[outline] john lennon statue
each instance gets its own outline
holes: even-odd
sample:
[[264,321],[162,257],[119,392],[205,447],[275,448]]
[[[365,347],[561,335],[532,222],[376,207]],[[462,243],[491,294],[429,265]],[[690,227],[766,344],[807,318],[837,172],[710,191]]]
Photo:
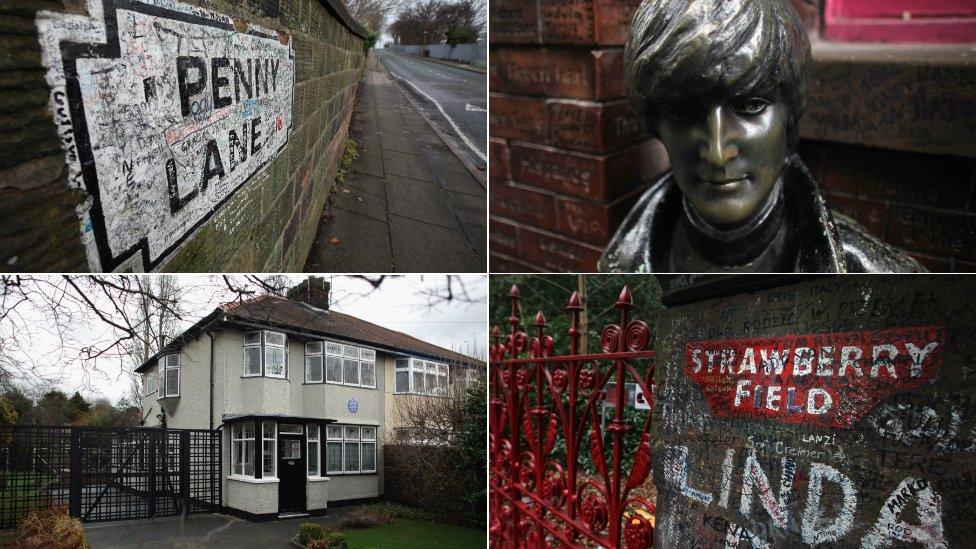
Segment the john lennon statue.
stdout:
[[599,269],[605,272],[912,272],[924,270],[917,262],[875,238],[853,220],[827,208],[818,185],[795,152],[809,75],[810,45],[799,17],[786,0],[644,0],[635,15],[625,53],[626,82],[633,109],[645,122],[649,132],[662,141],[670,157],[672,169],[640,196],[600,259]]

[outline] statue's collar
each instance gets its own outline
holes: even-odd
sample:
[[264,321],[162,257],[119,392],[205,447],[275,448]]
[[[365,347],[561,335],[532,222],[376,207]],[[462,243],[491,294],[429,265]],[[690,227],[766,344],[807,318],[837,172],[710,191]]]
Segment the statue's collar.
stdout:
[[[682,195],[671,173],[667,171],[638,200],[634,207],[626,217],[605,251],[599,263],[599,270],[603,272],[666,272],[668,246],[676,225],[682,215]],[[788,159],[782,175],[784,208],[794,221],[794,245],[796,249],[794,272],[846,272],[843,250],[830,212],[826,205],[819,185],[809,173],[798,156],[794,155]]]

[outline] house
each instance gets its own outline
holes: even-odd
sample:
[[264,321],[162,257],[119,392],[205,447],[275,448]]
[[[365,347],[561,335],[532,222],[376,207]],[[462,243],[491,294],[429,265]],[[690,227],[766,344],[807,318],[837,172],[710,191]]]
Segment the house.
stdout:
[[330,309],[328,281],[311,276],[287,292],[287,298],[271,295],[222,305],[171,341],[135,371],[143,375],[143,414],[145,426],[220,430],[222,434],[222,506],[229,512],[255,521],[291,515],[322,513],[328,506],[369,500],[384,494],[383,443],[396,427],[397,404],[404,399],[439,398],[483,375],[486,363]]

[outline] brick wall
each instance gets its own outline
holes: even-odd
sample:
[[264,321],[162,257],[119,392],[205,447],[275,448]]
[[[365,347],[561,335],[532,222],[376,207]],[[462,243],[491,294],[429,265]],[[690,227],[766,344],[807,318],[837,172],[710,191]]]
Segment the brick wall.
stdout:
[[666,170],[667,160],[659,143],[649,139],[627,105],[623,83],[622,53],[630,20],[639,0],[522,1],[518,0],[493,0],[489,10],[491,28],[489,74],[490,100],[489,118],[490,148],[490,264],[493,272],[518,271],[593,271],[603,248],[638,194],[655,175]]
[[[227,133],[215,138],[226,176],[213,176],[207,187],[199,188],[192,172],[180,181],[182,165],[164,166],[152,153],[113,172],[100,164],[96,169],[99,190],[118,177],[129,177],[124,198],[130,206],[113,211],[110,197],[101,196],[105,227],[150,233],[162,243],[127,252],[112,249],[106,257],[97,236],[98,217],[91,213],[93,180],[82,161],[73,172],[72,156],[82,145],[75,112],[66,125],[58,106],[71,107],[45,79],[45,43],[58,44],[40,29],[41,9],[57,14],[48,18],[55,24],[79,29],[100,28],[104,42],[104,22],[90,12],[93,6],[101,13],[102,0],[17,0],[0,5],[0,193],[0,269],[48,271],[123,270],[204,271],[301,271],[344,147],[358,81],[364,65],[363,31],[338,0],[186,1],[146,0],[189,17],[202,14],[214,27],[200,26],[208,33],[261,32],[272,49],[291,47],[293,62],[280,69],[292,79],[272,77],[261,98],[230,107],[230,114],[241,117],[228,125],[235,130],[244,122],[242,136],[252,131],[251,165],[239,164],[250,176],[231,175]],[[162,70],[149,62],[144,66],[127,66],[126,48],[143,38],[124,35],[130,17],[118,11],[118,32],[124,53],[105,72],[146,75],[145,105],[129,104],[125,108],[150,110],[152,78],[160,89],[175,89],[173,70]],[[161,144],[164,130],[174,131],[173,127],[144,128],[145,145],[126,127],[127,117],[116,119],[114,142],[99,144],[129,153]],[[205,114],[186,117],[180,130],[189,135],[193,128],[219,122],[223,112],[208,105],[210,89],[200,95]],[[180,196],[191,195],[193,208],[170,211],[161,204],[174,198],[167,182],[177,181]],[[291,107],[253,130],[254,113],[283,102]],[[172,55],[199,55],[211,67],[207,50],[187,51],[194,33],[185,34]],[[102,90],[97,99],[112,108],[110,99],[120,97],[130,82],[120,78],[117,89]],[[227,79],[221,93],[232,96],[237,77],[231,60],[220,73]],[[255,58],[255,67],[263,61],[234,42],[228,51]],[[273,151],[259,149],[262,129],[266,145],[279,138]],[[191,141],[171,141],[169,132],[165,141],[172,150]],[[207,156],[205,170],[213,175],[217,161]],[[222,85],[206,77],[200,86]],[[284,88],[292,91],[290,100],[281,99]],[[162,212],[157,219],[142,212]],[[89,121],[89,132],[94,131],[97,121]],[[182,162],[178,150],[170,155]],[[240,77],[250,82],[251,73]]]
[[[621,57],[630,17],[638,2],[523,2],[509,0],[491,2],[490,96],[491,264],[492,271],[590,271],[636,195],[668,164],[658,142],[644,138],[640,122],[629,113],[624,96]],[[826,188],[829,204],[864,224],[873,234],[911,254],[933,271],[968,271],[976,269],[976,139],[976,64],[965,45],[936,48],[831,44],[818,39],[821,8],[816,1],[794,0],[815,48],[807,113],[801,123],[801,155]]]

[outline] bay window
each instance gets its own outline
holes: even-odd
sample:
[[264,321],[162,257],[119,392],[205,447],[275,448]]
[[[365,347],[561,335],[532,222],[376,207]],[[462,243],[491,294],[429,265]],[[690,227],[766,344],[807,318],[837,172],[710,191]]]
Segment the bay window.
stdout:
[[313,371],[314,376],[306,375],[306,383],[323,383],[323,376],[320,372],[324,367],[324,382],[338,384],[372,388],[376,387],[375,351],[350,345],[346,345],[328,341],[313,341],[306,344],[306,371]]
[[262,422],[262,475],[266,478],[272,478],[276,476],[276,450],[277,452],[275,422],[269,421]]
[[180,386],[180,354],[172,354],[161,357],[158,362],[159,376],[159,385],[158,390],[159,394],[159,398],[179,396]]
[[157,390],[157,374],[156,370],[150,370],[145,376],[146,391],[146,395],[154,394]]
[[330,474],[355,473],[371,473],[376,472],[376,449],[377,439],[375,426],[335,425],[328,425],[326,429],[326,471]]
[[406,358],[397,358],[395,361],[395,393],[406,393],[410,392],[410,359]]
[[245,333],[243,350],[244,368],[244,377],[264,376],[268,377],[287,378],[288,355],[287,344],[287,337],[281,332],[264,330]]

